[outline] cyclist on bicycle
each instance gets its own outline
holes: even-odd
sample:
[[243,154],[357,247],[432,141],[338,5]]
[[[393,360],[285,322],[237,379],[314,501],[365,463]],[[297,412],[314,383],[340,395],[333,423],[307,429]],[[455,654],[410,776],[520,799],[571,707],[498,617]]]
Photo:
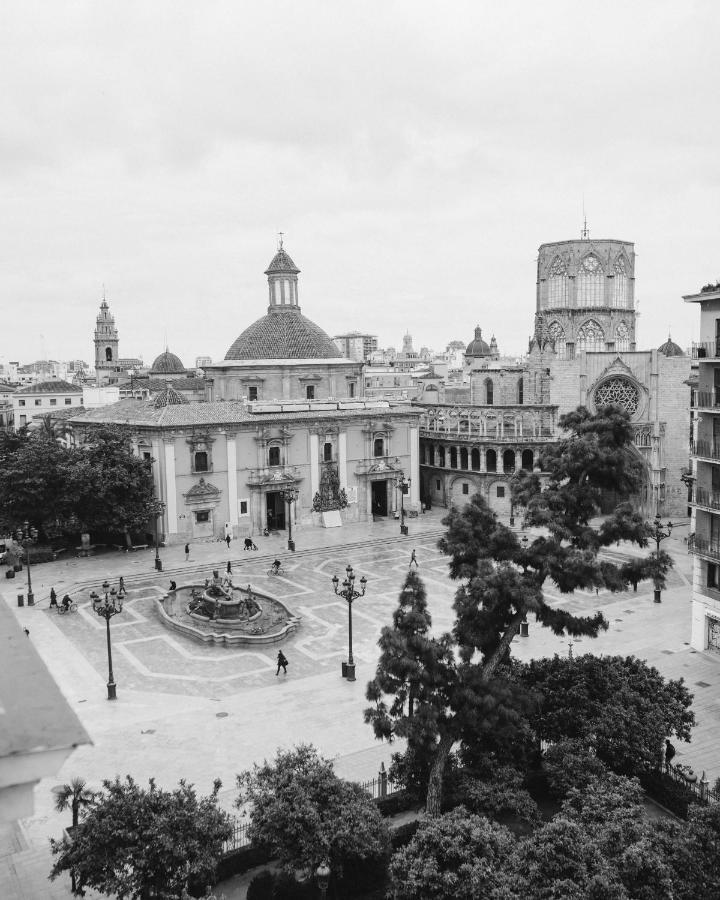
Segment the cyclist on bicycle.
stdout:
[[70,609],[72,603],[72,599],[67,593],[62,599],[62,603],[65,613]]
[[281,567],[281,562],[277,559],[275,559],[272,565],[273,570],[273,574],[278,575]]

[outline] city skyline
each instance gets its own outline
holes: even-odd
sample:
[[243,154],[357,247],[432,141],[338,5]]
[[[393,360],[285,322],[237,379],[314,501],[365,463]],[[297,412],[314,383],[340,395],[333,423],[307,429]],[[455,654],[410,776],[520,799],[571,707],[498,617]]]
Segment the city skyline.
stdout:
[[8,310],[0,341],[0,360],[92,359],[92,333],[104,289],[120,334],[120,354],[150,362],[168,346],[189,367],[201,354],[220,361],[236,336],[267,311],[265,269],[275,250],[278,231],[300,270],[299,301],[304,314],[331,335],[357,330],[378,334],[379,347],[399,346],[408,331],[415,345],[441,351],[452,340],[471,341],[476,324],[510,357],[525,353],[535,310],[536,254],[541,243],[578,238],[586,215],[591,237],[632,241],[637,252],[638,348],[658,347],[669,336],[686,349],[698,331],[680,298],[719,278],[714,215],[719,185],[713,151],[720,127],[715,118],[714,40],[720,13],[712,3],[611,4],[602,18],[560,1],[497,10],[460,2],[442,14],[432,3],[394,3],[375,9],[280,3],[267,10],[239,4],[177,12],[171,4],[109,8],[83,3],[61,10],[17,3],[4,10],[1,45],[7,90],[0,102],[5,139],[0,143],[0,188],[4,201],[0,293]]

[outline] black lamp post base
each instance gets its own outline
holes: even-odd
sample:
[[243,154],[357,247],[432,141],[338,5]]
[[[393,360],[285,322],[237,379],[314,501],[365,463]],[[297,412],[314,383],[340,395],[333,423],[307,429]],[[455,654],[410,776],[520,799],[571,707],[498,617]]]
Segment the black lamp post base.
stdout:
[[162,566],[162,561],[158,556],[155,560],[155,569],[158,571],[162,571],[163,567]]
[[529,637],[529,623],[526,621],[522,621],[520,624],[520,637]]
[[30,591],[27,595],[28,606],[33,606],[35,601],[34,600],[34,594]]
[[116,691],[116,682],[108,682],[107,684],[108,700],[117,700]]
[[408,526],[404,525],[401,525],[400,528],[401,534],[407,536],[409,532]]
[[343,676],[349,681],[356,681],[355,670],[355,663],[342,663],[342,670]]
[[661,592],[659,589],[655,589],[654,592],[654,602],[657,603],[661,603]]
[[291,552],[295,552],[295,541],[290,539],[288,541],[288,550]]

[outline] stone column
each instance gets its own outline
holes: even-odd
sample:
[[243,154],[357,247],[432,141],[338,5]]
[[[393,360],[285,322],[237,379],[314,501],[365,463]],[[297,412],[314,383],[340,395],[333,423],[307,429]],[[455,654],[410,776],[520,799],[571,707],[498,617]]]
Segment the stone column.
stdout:
[[338,433],[338,456],[339,478],[340,488],[347,490],[347,436],[346,432],[342,431]]
[[420,493],[420,478],[419,455],[419,427],[410,427],[409,432],[410,470],[409,474],[411,479],[409,497],[411,504],[415,504],[419,503]]
[[320,474],[319,469],[319,437],[317,433],[311,432],[309,436],[310,442],[310,490],[311,492],[310,501],[311,506],[316,493],[319,491]]
[[178,531],[177,520],[177,501],[175,471],[175,445],[173,440],[169,440],[164,443],[165,473],[165,491],[167,507],[167,529],[169,534],[176,534]]
[[232,525],[238,525],[238,497],[237,474],[237,455],[236,434],[226,434],[227,463],[228,473],[228,501],[229,507],[228,522]]

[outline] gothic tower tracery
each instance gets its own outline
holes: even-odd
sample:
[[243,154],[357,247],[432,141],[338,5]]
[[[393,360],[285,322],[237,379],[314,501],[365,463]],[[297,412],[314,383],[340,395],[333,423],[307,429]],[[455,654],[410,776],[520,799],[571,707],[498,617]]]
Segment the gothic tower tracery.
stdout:
[[119,338],[113,315],[111,314],[104,295],[96,322],[96,327],[94,335],[96,376],[98,385],[110,383],[117,380],[117,374],[119,370]]

